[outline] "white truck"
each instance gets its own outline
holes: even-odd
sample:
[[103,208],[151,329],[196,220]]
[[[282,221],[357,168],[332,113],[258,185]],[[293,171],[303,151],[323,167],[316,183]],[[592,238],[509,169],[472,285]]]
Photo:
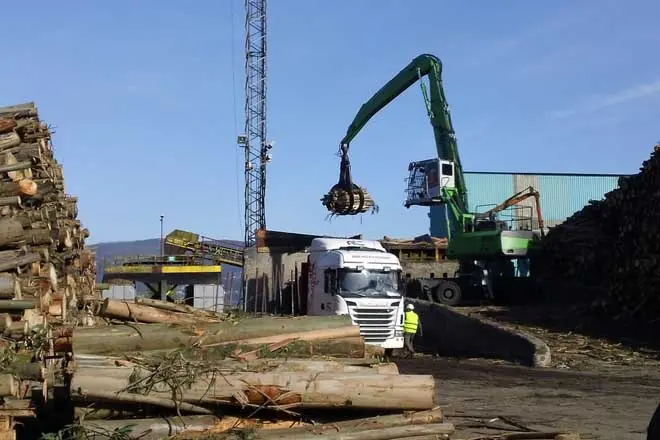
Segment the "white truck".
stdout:
[[307,315],[349,315],[354,323],[360,327],[360,332],[366,343],[389,349],[403,348],[404,297],[401,293],[401,266],[397,257],[387,252],[380,242],[368,240],[321,238],[314,238],[309,249],[308,266]]

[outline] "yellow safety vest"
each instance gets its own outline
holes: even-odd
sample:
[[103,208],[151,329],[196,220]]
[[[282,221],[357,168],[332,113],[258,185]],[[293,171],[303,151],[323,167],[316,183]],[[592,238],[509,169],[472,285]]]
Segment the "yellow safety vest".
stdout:
[[419,316],[413,311],[407,311],[405,314],[405,319],[404,323],[403,328],[404,333],[411,333],[416,334],[419,323]]

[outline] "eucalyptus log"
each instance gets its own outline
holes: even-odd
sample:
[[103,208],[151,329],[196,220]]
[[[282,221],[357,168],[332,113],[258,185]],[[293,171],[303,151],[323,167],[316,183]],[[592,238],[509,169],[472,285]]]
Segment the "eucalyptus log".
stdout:
[[19,384],[12,374],[0,374],[0,397],[18,397],[19,391]]
[[20,282],[15,274],[11,273],[0,273],[0,299],[7,299],[20,298],[21,294],[21,287]]
[[217,317],[218,314],[209,311],[197,309],[197,308],[184,304],[178,304],[154,299],[135,297],[135,303],[138,304],[164,310],[183,313],[192,314],[208,317]]
[[182,432],[197,432],[207,430],[214,427],[220,420],[216,416],[209,415],[205,416],[191,416],[160,418],[134,419],[124,420],[96,420],[92,421],[84,420],[79,423],[85,430],[86,434],[85,438],[89,440],[107,440],[111,432],[120,430],[127,426],[130,426],[130,432],[127,437],[131,439],[150,440],[158,440],[168,438]]
[[132,303],[128,301],[115,300],[106,298],[103,303],[100,310],[99,315],[108,318],[120,319],[145,323],[166,323],[193,324],[197,321],[195,317],[185,315],[178,313],[157,309],[153,307]]
[[[430,375],[385,375],[354,373],[301,373],[295,372],[237,373],[223,374],[221,381],[214,372],[196,377],[193,383],[175,391],[179,400],[194,404],[205,403],[238,406],[263,406],[275,408],[334,408],[348,406],[352,408],[402,410],[428,410],[436,407],[436,396],[435,379]],[[71,394],[84,396],[88,399],[93,399],[100,393],[113,393],[120,397],[133,395],[132,389],[139,395],[142,385],[149,385],[149,396],[172,399],[172,388],[162,383],[151,383],[147,378],[151,374],[149,370],[120,367],[115,368],[90,367],[76,369],[71,380]],[[171,370],[166,373],[170,379],[183,378],[188,372]],[[145,382],[138,382],[142,377]]]
[[29,169],[32,167],[32,163],[29,161],[20,161],[22,162],[18,162],[11,164],[0,165],[0,173],[8,173],[13,171],[17,171]]
[[17,257],[16,259],[8,260],[0,260],[0,272],[3,272],[13,270],[19,267],[24,266],[40,261],[41,257],[39,253],[30,253]]
[[4,118],[0,118],[0,133],[4,133],[8,131],[13,131],[16,126],[17,126],[16,122],[12,119]]
[[[73,350],[77,353],[102,354],[111,354],[116,351],[123,352],[180,348],[185,348],[194,345],[206,345],[221,342],[227,342],[264,337],[268,335],[285,335],[315,330],[340,328],[353,325],[349,316],[306,316],[305,317],[285,318],[262,317],[258,318],[241,318],[236,322],[225,322],[175,326],[159,324],[139,325],[117,325],[100,329],[92,328],[75,328],[73,332]],[[355,326],[358,333],[360,328]]]
[[22,207],[21,198],[20,196],[10,196],[8,197],[0,197],[0,206],[7,206]]
[[20,311],[30,309],[34,309],[36,306],[36,301],[32,300],[0,300],[0,310],[7,311]]
[[24,179],[17,182],[0,182],[0,197],[23,196],[33,196],[37,194],[37,184],[33,181],[29,179]]
[[5,150],[11,148],[20,144],[21,140],[20,136],[14,131],[4,133],[0,134],[0,150]]
[[9,218],[0,219],[0,248],[16,248],[25,240],[25,233],[21,224],[19,221]]
[[38,246],[45,245],[49,245],[53,243],[52,234],[51,230],[46,228],[39,229],[29,229],[24,231],[25,239],[29,245]]

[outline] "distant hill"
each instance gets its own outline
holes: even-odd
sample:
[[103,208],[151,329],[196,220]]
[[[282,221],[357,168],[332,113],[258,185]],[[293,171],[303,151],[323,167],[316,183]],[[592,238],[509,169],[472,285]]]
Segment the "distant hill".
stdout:
[[[133,241],[111,242],[105,242],[87,245],[96,252],[97,272],[97,282],[102,280],[104,264],[109,264],[117,257],[133,256],[144,255],[160,255],[160,239],[156,238]],[[239,248],[243,248],[243,243],[235,240],[218,240],[219,244],[231,247]],[[223,265],[223,271],[228,272],[241,272],[241,269],[233,266]]]

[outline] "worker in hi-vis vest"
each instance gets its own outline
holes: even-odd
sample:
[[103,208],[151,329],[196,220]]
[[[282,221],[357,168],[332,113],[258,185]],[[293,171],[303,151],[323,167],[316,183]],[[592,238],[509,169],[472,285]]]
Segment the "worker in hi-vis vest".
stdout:
[[405,316],[403,328],[404,336],[404,346],[408,353],[409,357],[412,357],[415,353],[413,342],[415,336],[419,327],[421,335],[422,331],[418,314],[414,310],[414,304],[407,304],[407,310]]

